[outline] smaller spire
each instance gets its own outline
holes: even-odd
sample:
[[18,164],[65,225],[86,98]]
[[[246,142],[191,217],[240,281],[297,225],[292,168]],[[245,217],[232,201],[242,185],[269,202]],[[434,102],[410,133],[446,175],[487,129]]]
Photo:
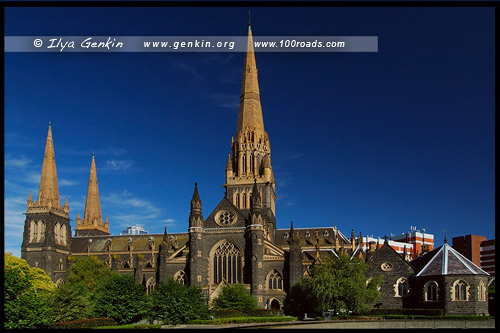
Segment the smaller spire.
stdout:
[[255,208],[259,209],[262,207],[261,198],[258,189],[256,181],[256,178],[254,178],[254,183],[251,196],[251,208]]
[[447,238],[447,233],[446,235],[447,231],[446,229],[443,230],[444,234],[444,243],[447,244],[448,243]]
[[65,203],[63,207],[63,211],[67,212],[68,214],[69,212],[69,210],[68,199],[66,195],[65,202]]
[[248,10],[248,22],[249,30],[251,30],[251,12],[252,11]]
[[192,201],[201,201],[197,187],[197,182],[195,182],[195,186],[192,198]]
[[226,171],[233,171],[233,166],[230,153],[229,152],[226,166]]
[[27,202],[27,206],[28,208],[33,207],[33,202],[32,198],[31,189],[29,192],[29,196]]
[[384,244],[388,244],[387,240],[387,236],[385,234],[384,239]]

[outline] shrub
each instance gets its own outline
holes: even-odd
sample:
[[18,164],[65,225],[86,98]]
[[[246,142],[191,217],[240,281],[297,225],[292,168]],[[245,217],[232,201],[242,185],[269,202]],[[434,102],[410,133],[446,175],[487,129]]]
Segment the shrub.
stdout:
[[223,287],[221,292],[217,298],[213,300],[213,305],[214,309],[230,309],[246,311],[256,309],[257,307],[257,302],[255,298],[248,292],[243,284],[236,284],[232,285],[227,285]]

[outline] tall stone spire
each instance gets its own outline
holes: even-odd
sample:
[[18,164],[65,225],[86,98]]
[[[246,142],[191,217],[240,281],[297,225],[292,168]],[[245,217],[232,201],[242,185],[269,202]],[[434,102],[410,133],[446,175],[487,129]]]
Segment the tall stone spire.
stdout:
[[49,122],[48,133],[46,143],[39,190],[38,198],[34,205],[37,207],[51,207],[62,210],[59,194],[57,176],[55,158],[51,126]]
[[[94,153],[92,157],[91,167],[88,185],[86,201],[83,220],[77,218],[76,223],[76,228],[77,234],[83,235],[82,230],[95,230],[109,234],[109,223],[104,223],[102,218],[99,194]],[[90,233],[85,232],[86,235]]]
[[249,198],[253,190],[255,180],[262,195],[262,209],[271,211],[267,214],[269,223],[275,220],[275,184],[271,162],[269,137],[264,128],[263,115],[261,103],[251,25],[249,21],[247,45],[242,75],[242,83],[236,132],[235,137],[231,141],[231,152],[226,165],[226,195],[236,207],[248,210],[249,206],[244,198]]
[[242,86],[241,90],[239,110],[236,137],[243,133],[248,128],[253,131],[256,138],[264,137],[264,127],[258,80],[257,71],[251,26],[249,25],[246,54],[243,71]]

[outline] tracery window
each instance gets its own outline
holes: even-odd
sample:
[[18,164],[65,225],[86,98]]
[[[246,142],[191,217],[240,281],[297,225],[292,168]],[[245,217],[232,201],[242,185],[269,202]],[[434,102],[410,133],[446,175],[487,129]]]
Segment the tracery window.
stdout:
[[60,237],[61,243],[62,245],[66,245],[66,232],[67,230],[66,225],[63,224],[60,229]]
[[268,289],[271,290],[282,290],[283,288],[283,280],[281,275],[278,271],[274,270],[268,275]]
[[245,193],[243,193],[243,203],[242,208],[247,208],[247,194]]
[[439,290],[437,282],[433,281],[429,281],[425,283],[424,288],[424,300],[427,301],[437,301],[438,297],[438,292]]
[[486,293],[486,289],[487,291],[484,281],[481,281],[478,286],[478,300],[481,301],[486,301],[487,298]]
[[409,295],[409,286],[408,281],[406,278],[402,277],[396,281],[396,287],[397,287],[395,296],[400,297],[405,297]]
[[214,252],[213,259],[213,280],[216,284],[220,283],[223,279],[228,283],[238,283],[242,281],[242,255],[240,250],[230,241],[224,241],[218,245]]
[[237,208],[241,208],[240,201],[240,197],[239,193],[236,193],[235,198],[235,203],[237,207]]
[[468,300],[468,294],[467,292],[468,286],[466,282],[462,280],[458,280],[454,282],[453,287],[453,298],[451,298],[455,301],[464,301]]
[[35,241],[37,237],[37,226],[35,221],[31,221],[30,224],[30,236],[29,241],[30,243]]
[[181,284],[185,285],[186,284],[185,277],[185,272],[181,270],[174,275],[174,279]]
[[246,156],[247,155],[243,154],[242,159],[242,169],[243,173],[246,173]]
[[146,291],[149,296],[155,288],[156,284],[156,282],[155,277],[151,277],[146,283]]

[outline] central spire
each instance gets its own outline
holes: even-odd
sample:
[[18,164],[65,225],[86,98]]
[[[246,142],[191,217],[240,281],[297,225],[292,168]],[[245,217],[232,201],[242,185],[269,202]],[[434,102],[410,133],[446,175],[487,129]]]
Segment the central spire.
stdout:
[[258,80],[257,71],[251,26],[249,24],[247,46],[243,72],[242,85],[240,99],[236,137],[243,133],[247,128],[254,133],[255,137],[264,137],[264,127]]
[[264,129],[263,115],[261,103],[255,54],[249,14],[248,36],[242,76],[242,84],[240,98],[236,133],[231,142],[231,152],[228,157],[226,165],[226,197],[239,209],[249,209],[251,205],[251,196],[256,186],[262,195],[261,204],[263,209],[272,211],[267,215],[275,217],[275,183],[271,163],[271,152],[269,138]]

